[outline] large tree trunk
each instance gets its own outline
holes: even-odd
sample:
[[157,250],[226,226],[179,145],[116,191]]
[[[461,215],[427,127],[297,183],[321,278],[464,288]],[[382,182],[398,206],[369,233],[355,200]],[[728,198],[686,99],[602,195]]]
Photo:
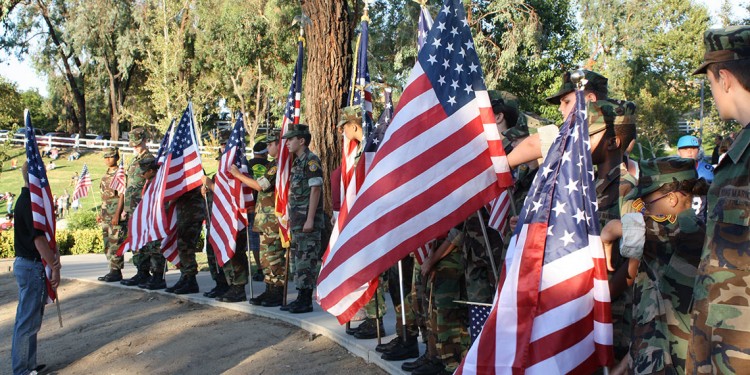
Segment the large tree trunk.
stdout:
[[349,24],[350,14],[346,0],[303,0],[302,5],[303,12],[313,21],[306,29],[307,67],[303,85],[303,114],[312,134],[311,149],[321,158],[324,174],[325,210],[331,212],[330,173],[340,165],[341,139],[337,131],[336,126],[339,110],[346,101],[347,88],[352,58],[351,44],[352,34]]

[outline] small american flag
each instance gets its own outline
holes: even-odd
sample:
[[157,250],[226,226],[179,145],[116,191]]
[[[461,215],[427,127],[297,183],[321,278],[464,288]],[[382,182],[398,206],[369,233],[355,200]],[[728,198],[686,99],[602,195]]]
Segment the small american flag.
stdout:
[[485,323],[488,318],[492,308],[491,306],[487,306],[479,305],[469,304],[469,315],[470,321],[469,330],[472,344],[476,340],[480,333]]
[[488,225],[500,233],[501,237],[504,235],[504,230],[509,220],[509,211],[511,203],[510,201],[511,197],[510,191],[506,190],[497,198],[490,202],[488,210],[489,212],[489,221]]
[[111,182],[109,187],[114,190],[118,192],[119,195],[124,194],[126,187],[126,177],[124,165],[124,158],[121,158],[119,164],[118,168]]
[[596,197],[583,91],[578,91],[575,111],[562,127],[529,192],[527,203],[522,210],[507,253],[499,290],[495,297],[492,311],[479,337],[474,343],[456,374],[525,372],[529,374],[568,373],[593,373],[596,369],[613,363],[612,334],[609,288],[595,205]]
[[164,192],[164,202],[173,201],[189,191],[201,186],[204,174],[196,137],[193,119],[193,114],[192,103],[190,103],[183,113],[183,115],[175,131],[165,165],[167,170],[166,185]]
[[281,138],[293,125],[299,123],[300,115],[300,108],[302,84],[302,70],[304,63],[304,41],[301,36],[298,45],[298,55],[292,80],[290,87],[283,119],[279,136],[279,149],[278,166],[275,185],[276,196],[275,207],[275,212],[279,220],[279,228],[281,241],[284,247],[288,247],[290,243],[290,234],[288,208],[288,199],[292,158],[286,145],[288,140]]
[[78,181],[75,187],[73,195],[72,200],[77,200],[84,197],[87,197],[92,185],[91,178],[86,164],[84,164]]
[[[218,170],[215,177],[214,194],[210,223],[209,240],[214,250],[217,261],[221,267],[234,256],[236,249],[236,238],[239,231],[244,228],[241,221],[242,215],[246,207],[245,196],[242,192],[244,185],[230,173],[230,169],[233,165],[246,175],[249,171],[245,154],[245,128],[243,119],[240,115],[230,136],[220,160]],[[249,198],[252,199],[252,193]]]
[[[52,251],[57,255],[58,251],[55,238],[56,230],[55,212],[49,181],[46,174],[46,170],[39,152],[29,110],[24,110],[26,142],[25,148],[28,165],[29,187],[34,228],[43,232],[47,240]],[[46,273],[46,283],[48,295],[47,303],[51,303],[57,298],[56,293],[49,282],[52,270],[50,266],[43,261]]]
[[428,35],[390,124],[336,241],[323,262],[318,281],[318,296],[321,306],[344,323],[375,294],[373,288],[361,288],[399,260],[430,240],[445,234],[453,227],[496,197],[513,182],[497,129],[464,8],[460,0],[447,0]]

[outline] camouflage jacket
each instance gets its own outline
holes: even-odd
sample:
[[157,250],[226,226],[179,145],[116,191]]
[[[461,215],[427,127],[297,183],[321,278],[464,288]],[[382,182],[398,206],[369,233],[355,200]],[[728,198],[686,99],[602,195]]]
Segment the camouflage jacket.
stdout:
[[596,186],[597,199],[598,203],[598,208],[597,212],[599,216],[600,223],[602,227],[607,223],[612,220],[620,218],[620,198],[619,189],[621,173],[620,165],[618,165],[608,172],[604,178],[597,178],[595,182]]
[[[290,176],[289,207],[291,230],[301,230],[307,218],[307,212],[308,210],[312,186],[320,186],[322,195],[323,176],[320,159],[307,148],[302,155],[295,158],[292,164]],[[318,230],[322,230],[324,225],[323,220],[323,202],[321,197],[315,215],[314,224],[314,228]]]
[[[464,222],[462,242],[462,254],[465,264],[465,272],[467,296],[469,302],[491,303],[494,295],[496,282],[481,225],[478,215],[474,213]],[[498,232],[489,228],[487,221],[489,217],[488,211],[482,209],[488,236],[496,266],[501,264],[500,259],[503,243]]]
[[153,156],[147,149],[146,151],[133,157],[126,170],[127,184],[126,190],[124,194],[124,213],[132,214],[140,201],[141,201],[142,193],[145,182],[144,178],[141,176],[140,172],[139,161],[147,156]]
[[632,369],[634,374],[648,374],[660,372],[673,373],[684,373],[690,329],[690,310],[693,294],[693,288],[697,272],[705,231],[705,223],[697,217],[693,209],[687,209],[678,215],[658,216],[645,216],[645,242],[643,254],[634,286],[632,340],[630,351],[633,365]]
[[261,170],[261,165],[257,165],[253,168],[254,174],[256,171],[263,174],[255,177],[261,189],[258,193],[255,209],[256,216],[253,229],[255,232],[270,233],[274,233],[278,231],[278,220],[275,214],[275,201],[276,197],[275,190],[275,186],[277,167],[277,161],[267,161]]
[[119,196],[118,192],[110,187],[111,184],[117,171],[117,166],[105,172],[105,176],[102,176],[100,184],[100,191],[102,200],[100,217],[103,219],[111,219],[115,214],[119,200]]

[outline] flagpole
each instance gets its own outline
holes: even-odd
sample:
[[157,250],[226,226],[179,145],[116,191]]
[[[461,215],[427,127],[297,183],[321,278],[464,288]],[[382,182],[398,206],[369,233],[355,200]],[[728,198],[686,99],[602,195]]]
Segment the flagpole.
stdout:
[[477,213],[481,227],[486,246],[487,252],[495,279],[495,287],[499,281],[499,276],[496,264],[495,265],[494,254],[492,254],[492,248],[488,236],[486,227],[482,213],[480,208]]
[[406,325],[405,302],[403,283],[403,278],[402,261],[399,259],[398,263],[399,285],[401,309],[402,329],[403,340],[407,340],[406,329]]
[[249,276],[248,283],[250,287],[250,292],[251,300],[254,296],[253,281],[251,275],[253,275],[252,270],[252,261],[251,263],[252,252],[250,248],[250,239],[249,234],[251,226],[249,222],[245,229],[246,239],[246,246],[248,254],[248,274]]
[[63,328],[62,316],[61,313],[60,300],[59,302],[60,297],[58,292],[55,288],[55,294],[56,296],[55,301],[59,324],[60,328]]

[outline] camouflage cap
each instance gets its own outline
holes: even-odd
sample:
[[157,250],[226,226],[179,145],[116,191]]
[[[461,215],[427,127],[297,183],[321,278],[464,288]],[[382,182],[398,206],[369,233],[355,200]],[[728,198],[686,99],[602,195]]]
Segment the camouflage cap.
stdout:
[[[588,70],[583,70],[587,82],[584,86],[585,90],[608,93],[608,79],[605,77],[595,72]],[[572,92],[576,89],[576,84],[571,81],[571,76],[572,72],[569,71],[564,73],[562,77],[562,83],[556,94],[544,99],[549,103],[555,105],[559,105],[562,97]]]
[[295,137],[302,137],[310,134],[308,125],[303,124],[299,124],[297,125],[296,125],[290,130],[281,138],[285,139],[289,139]]
[[611,99],[607,99],[589,103],[588,108],[589,135],[593,135],[605,130],[610,127],[614,130],[614,125],[636,124],[636,107],[635,103],[627,101]]
[[145,157],[139,160],[139,167],[141,171],[141,173],[145,172],[150,169],[153,170],[157,170],[158,168],[157,162],[154,156],[150,155],[146,155]]
[[704,61],[697,70],[693,72],[694,75],[701,74],[705,74],[708,66],[713,63],[739,60],[750,59],[750,25],[743,25],[717,29],[709,29],[704,34],[704,40],[705,48]]
[[268,143],[277,142],[279,139],[279,131],[277,130],[272,130],[266,137],[266,142]]
[[145,140],[147,136],[147,134],[145,128],[141,127],[138,127],[134,128],[129,132],[128,137],[129,143],[131,147],[139,144]]
[[697,179],[698,175],[695,166],[695,160],[676,157],[664,157],[654,159],[644,160],[639,163],[640,169],[638,184],[635,188],[630,191],[624,199],[631,200],[642,197],[657,190],[666,184],[674,182],[679,182],[692,179]]
[[119,157],[118,156],[118,149],[115,147],[107,147],[103,149],[103,158]]
[[340,127],[350,122],[353,122],[360,126],[361,126],[362,122],[362,107],[359,105],[354,105],[345,107],[340,110],[338,124],[337,122],[337,127]]

